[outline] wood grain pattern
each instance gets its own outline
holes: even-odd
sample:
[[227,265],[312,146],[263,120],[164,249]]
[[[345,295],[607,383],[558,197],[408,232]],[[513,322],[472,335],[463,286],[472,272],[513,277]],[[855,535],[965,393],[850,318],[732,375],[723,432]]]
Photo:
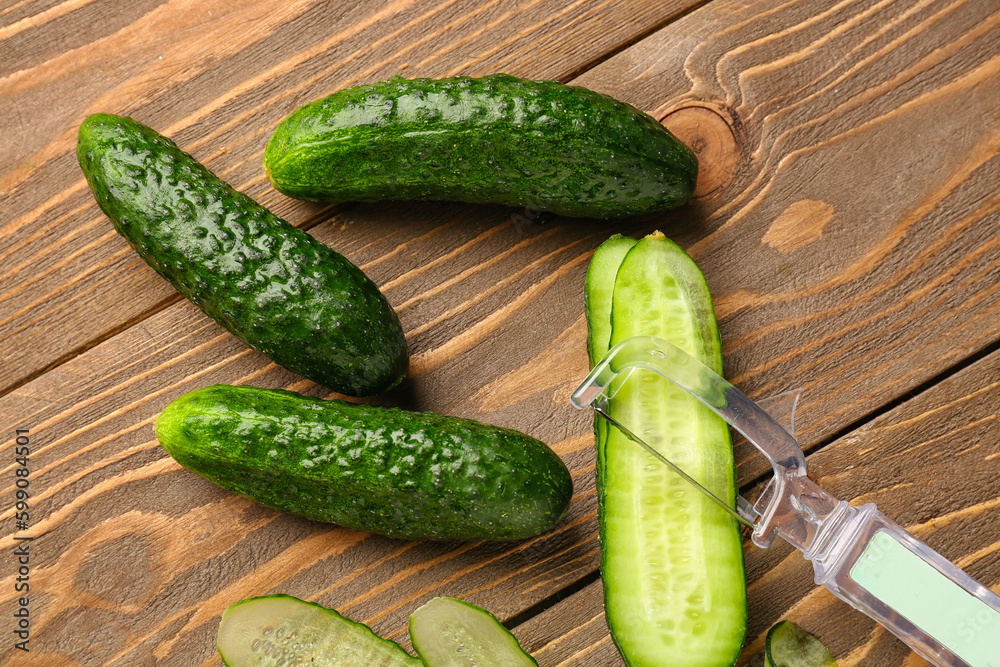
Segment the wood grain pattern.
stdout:
[[[81,664],[127,664],[149,655],[172,665],[174,660],[209,659],[219,615],[228,604],[259,591],[280,590],[322,600],[397,635],[410,611],[432,592],[453,590],[509,614],[592,571],[594,564],[592,492],[587,473],[590,444],[587,438],[545,435],[577,472],[574,507],[557,529],[538,539],[514,544],[423,544],[378,538],[284,516],[230,495],[182,469],[166,457],[153,438],[152,421],[169,400],[196,387],[223,381],[310,390],[302,381],[247,350],[187,303],[181,318],[166,310],[0,399],[0,414],[17,414],[35,436],[32,463],[34,554],[32,582],[42,592],[34,620],[41,653],[58,665],[71,658],[80,617],[100,618],[107,641],[90,643]],[[13,495],[12,465],[5,465],[0,473],[6,495]],[[105,370],[99,379],[90,372],[96,366]],[[4,537],[2,548],[12,548],[11,536]],[[9,522],[13,511],[5,510],[0,519]]]
[[[807,388],[798,424],[814,475],[837,495],[878,506],[993,586],[1000,583],[999,524],[994,520],[1000,452],[995,426],[1000,328],[1000,178],[1000,49],[997,8],[975,0],[711,0],[705,3],[386,1],[373,4],[153,1],[38,0],[0,6],[0,332],[0,497],[13,498],[13,429],[30,428],[32,440],[32,654],[25,656],[0,641],[0,663],[14,665],[219,665],[213,638],[221,610],[242,597],[280,590],[336,607],[406,645],[407,613],[434,594],[464,597],[509,621],[542,665],[620,664],[601,611],[590,416],[570,408],[567,395],[586,371],[581,285],[591,251],[614,231],[636,236],[660,227],[693,254],[715,294],[729,377],[757,397],[796,386]],[[151,423],[173,396],[213,382],[245,383],[332,395],[252,353],[176,294],[133,255],[93,204],[73,157],[75,126],[89,110],[128,112],[166,132],[233,184],[350,257],[380,284],[400,315],[411,347],[413,372],[403,386],[373,401],[470,417],[523,430],[551,444],[573,470],[577,493],[566,517],[552,533],[517,544],[406,544],[264,511],[181,470],[157,447]],[[294,106],[351,83],[388,77],[502,71],[585,84],[651,111],[698,151],[704,165],[695,202],[679,211],[623,222],[572,221],[505,209],[434,203],[322,206],[283,199],[260,176],[260,152],[270,128]],[[772,622],[789,616],[821,635],[844,665],[907,667],[920,664],[888,635],[814,587],[805,561],[777,545],[764,552],[747,547],[751,600],[748,657]],[[13,559],[0,557],[0,608],[13,605]],[[0,555],[13,549],[13,528],[0,534]],[[12,526],[12,503],[0,503],[2,526]],[[753,481],[760,470],[747,459],[741,479]]]

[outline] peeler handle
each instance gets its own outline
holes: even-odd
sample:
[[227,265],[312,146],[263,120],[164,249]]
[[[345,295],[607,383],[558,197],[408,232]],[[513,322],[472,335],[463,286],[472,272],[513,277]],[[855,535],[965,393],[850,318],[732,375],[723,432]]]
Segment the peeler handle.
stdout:
[[832,540],[828,549],[812,558],[817,584],[825,586],[838,597],[879,622],[924,658],[941,667],[1000,667],[1000,598],[876,509],[873,504],[848,508],[837,537]]

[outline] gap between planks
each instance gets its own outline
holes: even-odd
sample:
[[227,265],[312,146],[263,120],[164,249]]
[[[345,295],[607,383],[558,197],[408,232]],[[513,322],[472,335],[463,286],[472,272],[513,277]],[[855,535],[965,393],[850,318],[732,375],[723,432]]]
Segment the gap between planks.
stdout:
[[[162,311],[184,300],[183,295],[176,293],[153,305],[152,307],[115,327],[71,350],[51,363],[0,390],[0,399],[5,396],[32,382],[47,373],[111,339],[134,326],[139,324]],[[325,207],[295,226],[303,231],[307,231],[324,221],[327,217],[344,213],[357,206],[357,202],[334,203]]]
[[642,41],[673,23],[695,12],[708,4],[713,0],[699,0],[681,9],[643,31],[624,41],[617,46],[610,48],[604,53],[593,58],[572,71],[564,78],[559,79],[564,83],[568,83]]
[[[126,322],[70,351],[49,365],[0,390],[0,398],[14,391],[80,355],[183,300],[181,294],[175,294]],[[713,0],[700,0],[612,47],[573,70],[559,80],[568,83],[678,20],[709,4]],[[581,576],[537,603],[519,612],[502,623],[511,630],[523,624],[600,579],[600,571],[596,569]],[[295,226],[305,232],[331,217],[346,212],[358,205],[355,201],[329,205]]]
[[[1000,339],[959,360],[949,367],[898,397],[872,410],[858,419],[803,450],[806,456],[816,453],[851,433],[860,429],[880,417],[926,392],[935,386],[958,374],[981,360],[1000,350]],[[761,475],[756,479],[746,484],[745,488],[762,480],[767,475]]]

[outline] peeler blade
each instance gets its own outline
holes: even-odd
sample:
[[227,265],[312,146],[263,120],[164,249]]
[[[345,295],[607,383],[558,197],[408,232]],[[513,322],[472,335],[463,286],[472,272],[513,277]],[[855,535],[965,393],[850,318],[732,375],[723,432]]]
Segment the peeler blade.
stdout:
[[[763,408],[713,370],[666,340],[648,336],[635,336],[619,343],[599,362],[571,396],[571,402],[580,409],[589,405],[607,415],[609,402],[634,371],[641,369],[659,374],[712,410],[760,452],[770,465],[773,475],[755,504],[739,497],[737,507],[745,525],[753,526],[752,541],[764,549],[780,534],[797,545],[808,543],[813,537],[815,518],[822,517],[836,508],[838,502],[826,493],[807,490],[806,464],[804,455],[795,437]],[[792,429],[792,414],[800,392],[794,389],[767,401]],[[809,499],[809,507],[799,506],[802,492]],[[809,515],[804,526],[801,519],[804,514]],[[631,439],[646,445],[633,435]]]
[[605,419],[618,429],[627,437],[638,444],[721,508],[751,530],[755,528],[755,523],[759,518],[759,514],[750,503],[739,495],[737,499],[737,509],[735,510],[656,449],[650,445],[613,417],[603,408],[603,407],[595,406],[595,412]]
[[[804,476],[806,471],[803,453],[795,437],[759,405],[711,369],[669,342],[655,337],[637,336],[626,340],[613,348],[585,379],[571,397],[571,401],[578,409],[590,405],[601,407],[602,402],[612,398],[617,386],[614,381],[621,375],[628,374],[637,369],[645,369],[658,373],[707,406],[743,436],[767,458],[776,474],[785,477]],[[790,392],[793,404],[798,392]]]

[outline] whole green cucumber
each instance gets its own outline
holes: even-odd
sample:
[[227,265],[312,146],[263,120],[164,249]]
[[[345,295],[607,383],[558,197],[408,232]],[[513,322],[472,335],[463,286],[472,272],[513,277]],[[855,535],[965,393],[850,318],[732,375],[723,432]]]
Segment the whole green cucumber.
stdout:
[[277,127],[265,150],[264,167],[274,187],[289,196],[309,200],[443,200],[523,206],[568,216],[608,218],[634,215],[679,206],[689,199],[694,190],[698,167],[696,155],[652,117],[623,102],[584,88],[551,81],[525,80],[501,73],[480,78],[392,79],[343,90],[298,108]]
[[220,486],[270,508],[358,530],[407,539],[463,540],[515,540],[537,535],[551,528],[564,513],[572,493],[572,479],[560,458],[542,442],[514,430],[486,425],[472,420],[308,397],[287,391],[218,385],[189,392],[172,402],[157,419],[156,432],[160,443],[179,464]]
[[106,114],[90,115],[79,128],[78,160],[99,205],[139,255],[183,295],[252,348],[266,355],[278,364],[337,391],[354,396],[371,395],[399,384],[408,368],[407,345],[398,318],[376,285],[347,259],[226,184],[169,139],[132,119]]

